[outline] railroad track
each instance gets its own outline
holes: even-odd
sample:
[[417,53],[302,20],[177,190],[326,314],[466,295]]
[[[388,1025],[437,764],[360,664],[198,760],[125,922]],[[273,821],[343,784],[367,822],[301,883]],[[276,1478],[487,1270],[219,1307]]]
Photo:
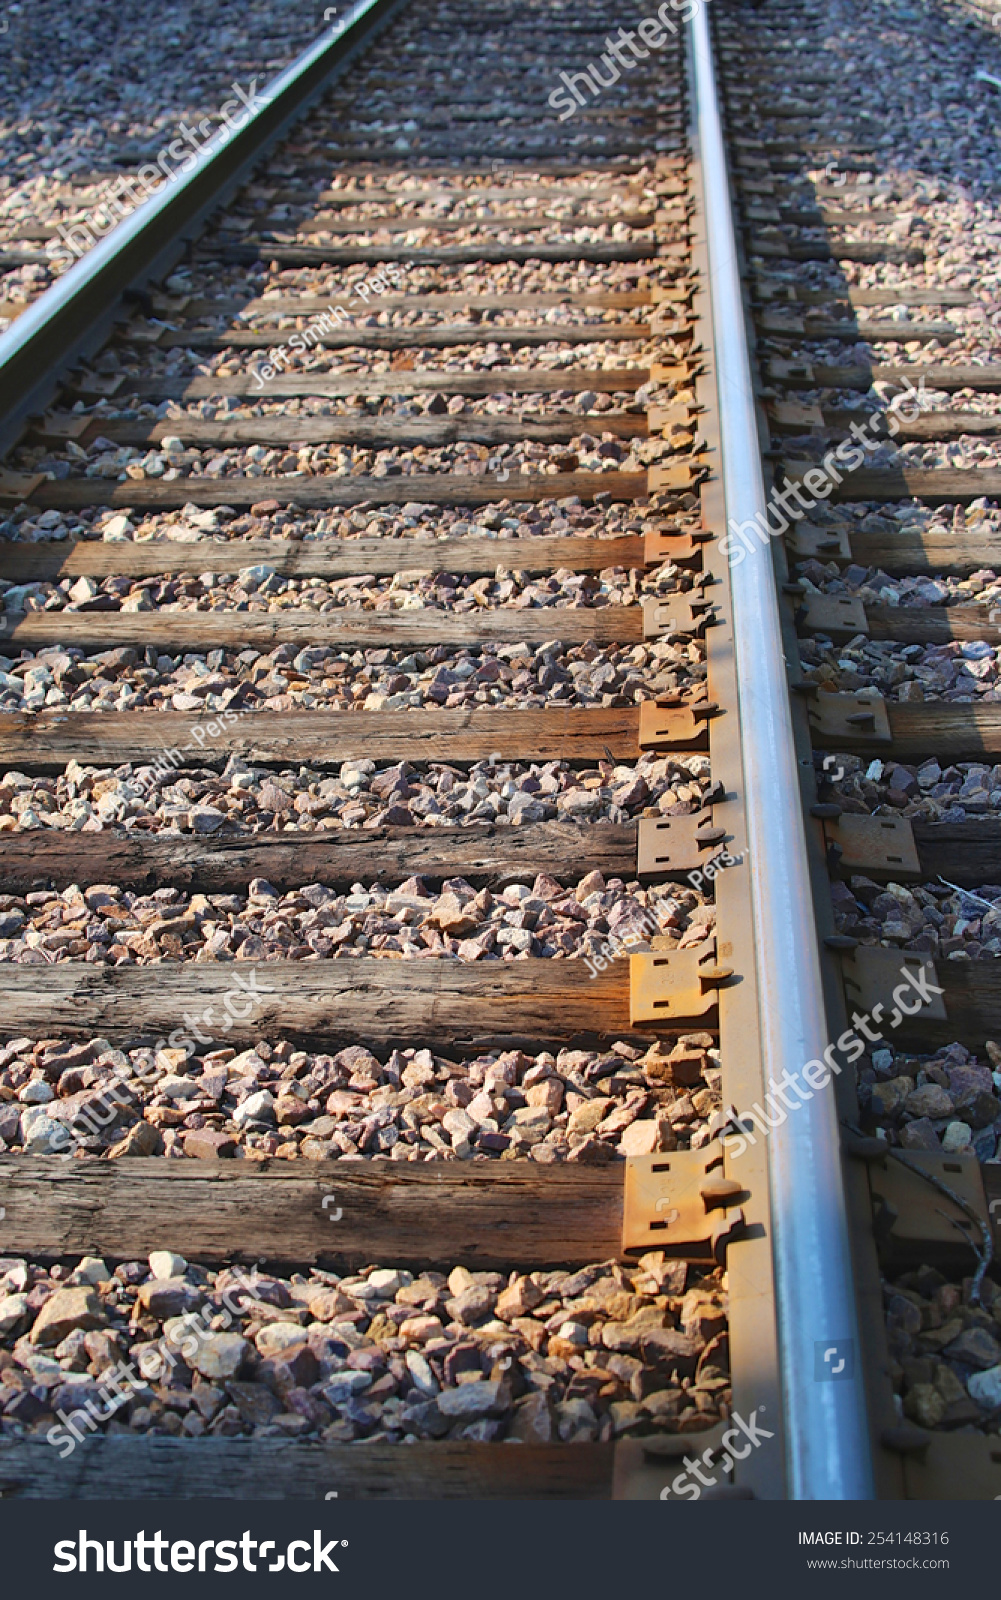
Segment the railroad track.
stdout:
[[[990,413],[874,408],[872,455],[822,495],[814,473],[868,413],[852,397],[901,380],[895,361],[821,361],[815,352],[889,339],[884,305],[929,307],[912,340],[946,348],[967,290],[856,284],[855,269],[918,269],[924,254],[853,191],[810,184],[819,158],[862,161],[831,112],[775,96],[762,62],[748,91],[740,60],[772,24],[716,7],[717,66],[704,11],[561,122],[549,92],[596,57],[617,21],[599,0],[567,16],[546,4],[418,8],[365,2],[273,85],[257,115],[70,271],[0,338],[5,414],[0,823],[0,1104],[4,1365],[0,1484],[9,1496],[994,1498],[1000,1472],[990,1396],[994,1279],[984,1275],[996,1182],[995,1083],[981,1063],[1001,1010],[986,937],[968,957],[961,892],[989,887],[998,834],[989,804],[940,822],[908,799],[994,762],[1001,726],[992,699],[892,693],[906,678],[858,671],[881,652],[992,647],[998,627],[961,583],[998,549],[997,472],[881,463],[889,445],[991,437]],[[772,476],[822,502],[778,539],[753,531]],[[989,365],[908,364],[938,388],[993,392]],[[903,498],[927,507],[985,502],[978,518],[878,516]],[[936,580],[938,604],[877,603],[895,578]],[[892,1045],[854,1051],[851,1031],[895,1005]],[[683,1463],[697,1445],[708,1480]]]

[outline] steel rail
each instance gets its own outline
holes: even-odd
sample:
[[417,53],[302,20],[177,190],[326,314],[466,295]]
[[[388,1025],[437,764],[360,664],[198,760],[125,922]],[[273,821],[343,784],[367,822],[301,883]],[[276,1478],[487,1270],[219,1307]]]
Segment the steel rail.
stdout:
[[[788,1486],[791,1499],[872,1499],[873,1486],[833,1085],[828,1085],[783,1113],[777,1093],[767,1143],[772,1193],[772,1234]],[[801,1083],[804,1065],[822,1061],[828,1035],[776,585],[770,546],[757,542],[730,570],[750,882],[764,1075],[772,1087]],[[700,155],[704,166],[715,370],[722,438],[721,469],[729,528],[752,525],[766,503],[727,166],[705,4],[697,5],[690,22]]]
[[164,180],[163,188],[129,214],[43,294],[0,337],[0,454],[16,443],[28,419],[48,406],[68,368],[105,344],[116,320],[122,317],[126,293],[161,277],[173,265],[213,211],[232,197],[260,159],[316,101],[406,0],[355,0],[343,17],[254,98],[262,103],[233,132],[226,126],[206,144],[188,173]]

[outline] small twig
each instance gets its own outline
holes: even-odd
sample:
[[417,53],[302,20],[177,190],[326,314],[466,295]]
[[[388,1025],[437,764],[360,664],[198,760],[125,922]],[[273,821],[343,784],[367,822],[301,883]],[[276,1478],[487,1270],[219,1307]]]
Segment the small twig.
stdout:
[[[978,1260],[978,1266],[971,1283],[970,1305],[980,1305],[980,1292],[983,1281],[994,1254],[993,1240],[989,1224],[980,1217],[974,1207],[935,1174],[930,1172],[896,1148],[888,1147],[888,1154],[934,1187],[954,1204],[961,1209],[979,1231],[983,1246],[979,1250],[972,1237],[967,1239]],[[953,1218],[954,1225],[962,1232],[962,1225]]]
[[[964,1236],[977,1257],[978,1265],[971,1283],[970,1304],[980,1305],[980,1291],[985,1276],[994,1256],[993,1238],[989,1222],[985,1222],[972,1205],[935,1174],[927,1170],[919,1163],[897,1148],[886,1145],[886,1154],[913,1172],[940,1192],[964,1213],[979,1231],[983,1246],[979,1249],[972,1238],[966,1234],[962,1225],[955,1218],[950,1219]],[[860,1128],[855,1124],[846,1122],[845,1126],[860,1137],[864,1137]]]
[[989,911],[997,909],[995,904],[972,892],[950,882],[940,875],[938,881],[964,897]]

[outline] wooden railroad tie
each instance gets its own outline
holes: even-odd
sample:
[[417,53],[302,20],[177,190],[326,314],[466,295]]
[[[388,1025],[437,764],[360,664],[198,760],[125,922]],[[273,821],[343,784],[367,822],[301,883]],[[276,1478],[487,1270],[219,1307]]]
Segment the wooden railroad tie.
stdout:
[[[648,323],[580,325],[502,326],[467,323],[441,327],[358,329],[347,327],[317,333],[312,348],[394,350],[480,346],[489,341],[514,347],[648,341],[652,336]],[[188,348],[206,350],[267,350],[287,340],[295,330],[277,330],[277,335],[267,330],[232,329],[222,332],[197,328],[159,332],[154,341],[157,348]],[[128,326],[119,329],[118,342],[129,343],[137,336]]]
[[[450,372],[435,368],[408,368],[385,372],[359,372],[347,376],[323,371],[291,373],[267,379],[268,399],[310,398],[404,397],[431,392],[478,398],[498,394],[635,392],[652,378],[648,365],[597,369],[563,368],[550,369],[497,367],[490,372]],[[231,396],[243,397],[261,394],[261,383],[249,372],[233,375],[194,375],[187,377],[132,378],[121,373],[109,375],[87,372],[66,381],[65,392],[70,398],[94,399],[133,394],[156,403]],[[689,366],[675,366],[672,372],[680,378],[691,373]]]
[[[247,508],[269,497],[305,509],[324,509],[374,503],[392,505],[414,502],[456,507],[489,504],[512,497],[527,502],[576,496],[588,501],[603,493],[620,502],[647,498],[648,473],[570,473],[515,475],[486,473],[478,476],[442,472],[381,477],[301,476],[194,478],[114,482],[82,478],[57,481],[11,474],[0,475],[0,499],[25,500],[40,508],[71,510],[97,506],[125,507],[131,510],[172,509],[189,503],[200,507],[227,506]],[[697,481],[692,467],[671,469],[691,482]]]
[[[851,524],[834,522],[823,525],[801,522],[793,525],[785,538],[791,556],[798,560],[814,559],[878,568],[891,576],[948,574],[962,576],[1001,563],[1001,539],[988,522],[982,530],[976,527],[960,532],[944,527],[897,529],[876,533],[858,531]],[[920,618],[914,614],[913,624],[920,628]],[[919,609],[911,607],[903,610],[913,613]],[[887,617],[881,625],[892,626]]]
[[52,643],[101,650],[121,647],[198,650],[257,647],[267,649],[286,642],[339,648],[454,645],[483,647],[518,642],[538,645],[555,639],[567,645],[586,643],[633,645],[651,637],[700,635],[713,620],[713,607],[702,589],[634,606],[505,609],[498,607],[467,613],[433,609],[367,610],[345,607],[326,614],[295,608],[263,613],[232,610],[125,612],[113,610],[8,612],[0,617],[0,642],[35,650]]
[[708,720],[720,710],[711,701],[664,705],[654,702],[618,708],[462,709],[347,710],[326,708],[275,713],[229,709],[201,715],[184,712],[69,712],[53,709],[33,714],[0,714],[0,765],[31,772],[61,771],[70,760],[108,766],[175,761],[179,764],[220,765],[234,755],[258,765],[334,765],[360,756],[379,761],[476,761],[484,759],[587,762],[603,759],[636,760],[642,751],[696,751],[708,748]]
[[[624,438],[646,438],[651,431],[648,412],[615,411],[591,415],[515,419],[468,415],[427,415],[418,417],[344,416],[311,417],[274,415],[260,418],[189,418],[157,423],[138,420],[104,420],[69,413],[51,414],[28,432],[29,441],[58,449],[69,440],[84,446],[101,437],[115,444],[155,446],[167,437],[177,437],[180,427],[185,446],[274,445],[339,443],[360,446],[436,447],[467,442],[487,444],[566,443],[592,428]],[[671,407],[660,429],[674,423],[692,424],[689,407]]]
[[804,593],[802,601],[796,603],[796,625],[801,632],[820,633],[840,643],[859,636],[905,643],[936,644],[959,640],[982,640],[1001,646],[1001,611],[973,603],[948,607],[894,606],[867,606],[860,599],[839,595]]
[[955,392],[964,389],[993,393],[1001,391],[1001,364],[943,366],[939,365],[899,366],[883,363],[860,362],[849,365],[837,365],[815,362],[774,358],[764,363],[768,380],[790,389],[843,389],[867,391],[877,380],[898,386],[902,392],[912,385],[915,377],[925,389]]
[[[961,469],[939,468],[928,470],[908,467],[871,469],[862,468],[843,474],[842,481],[831,486],[827,471],[817,462],[787,459],[781,465],[781,476],[791,483],[803,484],[809,494],[811,473],[818,473],[832,502],[883,502],[918,499],[929,505],[945,505],[982,498],[997,499],[1001,494],[1001,470],[970,468]],[[835,460],[835,470],[840,471]]]
[[[741,1234],[745,1188],[727,1173],[725,1147],[715,1140],[698,1150],[679,1150],[657,1157],[636,1157],[597,1167],[568,1163],[544,1169],[529,1161],[408,1164],[376,1158],[359,1162],[192,1160],[179,1163],[154,1157],[82,1164],[21,1155],[0,1156],[9,1251],[45,1258],[76,1254],[126,1259],[146,1256],[164,1237],[189,1260],[294,1261],[298,1264],[382,1262],[435,1267],[462,1259],[474,1270],[507,1269],[514,1258],[522,1271],[582,1266],[596,1260],[631,1259],[652,1248],[664,1248],[670,1257],[714,1265],[725,1260],[726,1245]],[[566,1227],[552,1228],[553,1210],[567,1214]],[[135,1206],[136,1184],[143,1187],[144,1204]]]
[[[1001,434],[1001,417],[977,412],[952,410],[925,412],[915,416],[892,412],[871,413],[862,420],[873,436],[903,442],[916,441],[946,442],[968,435],[995,437]],[[823,408],[816,404],[804,405],[792,402],[775,402],[769,408],[770,431],[777,434],[820,434],[836,442],[850,437],[851,424],[860,422],[859,412]]]
[[802,686],[808,697],[808,712],[814,744],[823,749],[872,756],[882,754],[904,762],[923,759],[932,751],[948,762],[973,761],[989,756],[995,762],[1001,755],[1001,705],[979,701],[937,701],[915,702],[889,701],[868,692],[824,693],[808,682]]
[[285,267],[366,264],[376,266],[393,261],[415,266],[455,266],[467,264],[527,264],[531,262],[572,263],[583,261],[599,264],[646,261],[676,256],[677,248],[652,241],[583,244],[534,242],[522,245],[479,243],[435,247],[402,245],[310,246],[274,241],[236,243],[201,241],[194,259],[220,261],[228,265],[249,265],[259,260],[276,260]]
[[693,543],[688,535],[662,535],[649,541],[638,535],[604,540],[590,537],[530,537],[504,541],[473,535],[436,539],[333,538],[305,540],[200,538],[196,540],[17,542],[0,544],[0,574],[19,584],[85,575],[97,579],[116,575],[141,578],[193,572],[235,575],[247,567],[266,565],[283,578],[347,578],[363,574],[389,576],[405,572],[461,572],[465,574],[493,574],[500,565],[519,571],[539,573],[565,568],[580,572],[596,572],[610,568],[641,568],[649,563],[671,559],[674,549],[682,560],[693,559]]

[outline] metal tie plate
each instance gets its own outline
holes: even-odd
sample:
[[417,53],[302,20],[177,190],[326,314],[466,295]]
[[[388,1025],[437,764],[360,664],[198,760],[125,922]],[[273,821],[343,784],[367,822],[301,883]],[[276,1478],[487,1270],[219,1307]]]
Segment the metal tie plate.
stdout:
[[947,1013],[942,994],[932,992],[941,986],[935,963],[923,952],[859,946],[855,950],[842,956],[843,979],[849,1012],[859,1009],[872,1016],[883,1032],[898,1026],[901,1020],[901,1008],[895,1003],[894,994],[900,989],[908,1003],[921,998],[923,990],[908,979],[908,973],[929,992],[919,1007],[905,1013],[926,1020],[946,1021]]
[[877,878],[920,878],[922,872],[911,820],[902,816],[876,816],[842,813],[839,817],[824,821],[824,831],[829,850],[836,852],[838,869],[843,873],[859,873]]
[[719,709],[711,702],[665,706],[647,700],[639,705],[638,745],[641,750],[704,750],[708,748],[708,720]]
[[718,965],[715,939],[709,939],[696,946],[660,951],[639,952],[630,956],[630,1022],[634,1027],[653,1023],[671,1027],[676,1027],[707,1016],[718,1006],[718,988],[734,976],[733,968]]
[[702,869],[725,845],[728,836],[725,829],[713,825],[712,812],[703,811],[673,816],[639,818],[637,833],[637,876],[671,875],[675,876]]
[[679,565],[702,567],[702,546],[710,542],[714,535],[707,530],[697,529],[684,530],[678,529],[647,530],[644,540],[644,560],[647,565],[659,565],[667,561]]
[[706,629],[716,622],[715,609],[711,601],[706,599],[702,587],[687,592],[674,594],[663,600],[649,600],[643,603],[643,639],[652,639],[679,634],[701,637]]
[[885,745],[891,743],[891,734],[886,703],[881,696],[871,697],[863,692],[851,693],[831,693],[817,692],[808,705],[808,717],[815,744],[823,748],[836,750]]
[[835,641],[843,642],[861,634],[868,636],[870,630],[864,603],[856,597],[807,594],[796,609],[796,624],[798,630],[813,633],[823,633]]
[[651,1249],[662,1249],[669,1258],[725,1262],[726,1246],[745,1228],[745,1216],[739,1201],[749,1199],[749,1192],[725,1173],[725,1150],[717,1140],[699,1149],[627,1158],[623,1195],[622,1255],[640,1255]]

